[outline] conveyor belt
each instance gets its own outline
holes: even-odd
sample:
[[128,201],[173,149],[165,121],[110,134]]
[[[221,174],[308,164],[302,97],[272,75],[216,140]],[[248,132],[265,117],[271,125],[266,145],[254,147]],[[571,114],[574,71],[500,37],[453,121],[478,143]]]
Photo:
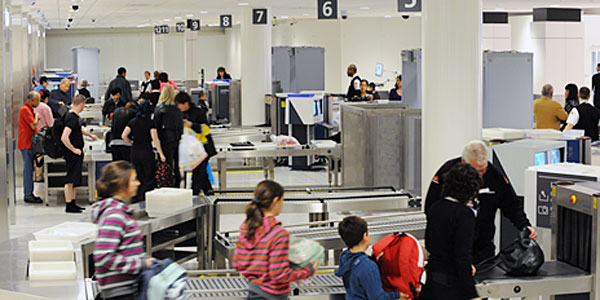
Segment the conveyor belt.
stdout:
[[[204,277],[202,278],[190,278],[187,282],[187,292],[191,294],[193,298],[245,298],[247,295],[248,284],[246,279],[242,277]],[[329,294],[345,294],[342,279],[331,273],[329,274],[318,274],[313,278],[305,281],[292,284],[292,295]]]
[[[330,193],[313,193],[309,194],[305,193],[286,193],[285,198],[287,200],[316,200],[320,199],[329,200],[338,200],[359,198],[368,199],[373,198],[396,197],[407,197],[411,196],[405,193],[389,191],[370,191],[368,192],[352,192]],[[225,195],[213,196],[207,197],[207,200],[213,203],[217,200],[222,201],[236,201],[251,200],[253,196],[252,194],[227,194]]]
[[[415,213],[404,216],[386,217],[386,216],[368,219],[369,232],[372,243],[375,243],[387,235],[396,232],[405,232],[410,233],[419,239],[423,239],[426,225],[426,218],[424,214],[420,213]],[[337,226],[333,226],[339,221],[325,221],[321,222],[314,222],[312,223],[331,225],[327,227],[295,228],[288,226],[287,229],[291,235],[309,239],[316,241],[326,249],[343,249],[345,246],[338,233]],[[214,241],[215,250],[228,258],[232,256],[236,243],[239,239],[239,232],[216,233]]]

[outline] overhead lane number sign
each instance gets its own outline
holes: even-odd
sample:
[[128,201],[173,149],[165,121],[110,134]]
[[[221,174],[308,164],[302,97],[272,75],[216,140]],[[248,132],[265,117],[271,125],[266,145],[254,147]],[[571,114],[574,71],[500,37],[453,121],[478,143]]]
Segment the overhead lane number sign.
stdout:
[[253,24],[258,25],[264,25],[268,24],[268,13],[267,9],[263,8],[258,8],[260,9],[253,9]]
[[223,28],[231,28],[232,26],[232,15],[228,14],[223,14],[225,15],[220,15],[220,27]]
[[169,26],[167,25],[156,25],[155,27],[154,25],[154,30],[155,34],[159,35],[160,34],[168,34],[169,32]]
[[422,8],[422,0],[398,0],[398,12],[421,12]]
[[317,11],[318,19],[337,19],[338,17],[338,5],[337,0],[317,0]]
[[200,29],[200,24],[201,24],[199,19],[188,19],[187,22],[187,28],[188,28],[192,31],[199,31]]
[[176,25],[176,32],[184,32],[186,27],[186,24],[183,22],[177,22]]

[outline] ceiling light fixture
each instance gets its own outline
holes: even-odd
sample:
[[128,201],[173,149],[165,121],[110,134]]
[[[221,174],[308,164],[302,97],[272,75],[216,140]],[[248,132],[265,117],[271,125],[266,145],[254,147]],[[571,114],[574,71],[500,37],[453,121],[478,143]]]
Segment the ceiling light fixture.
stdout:
[[360,10],[369,10],[369,7],[363,7],[365,6],[361,7],[360,6]]
[[392,18],[392,16],[390,15],[385,15],[384,18]]
[[284,19],[289,19],[289,16],[282,16],[279,18]]
[[238,3],[238,6],[247,6],[250,4],[247,2],[242,2]]
[[550,7],[555,8],[562,7],[559,5],[550,5]]
[[178,16],[173,19],[178,20],[182,19],[182,17]]
[[169,19],[165,19],[162,21],[167,22],[172,21]]
[[186,14],[186,17],[189,18],[194,17],[194,15],[192,14]]
[[198,13],[203,14],[208,14],[208,11],[201,11]]

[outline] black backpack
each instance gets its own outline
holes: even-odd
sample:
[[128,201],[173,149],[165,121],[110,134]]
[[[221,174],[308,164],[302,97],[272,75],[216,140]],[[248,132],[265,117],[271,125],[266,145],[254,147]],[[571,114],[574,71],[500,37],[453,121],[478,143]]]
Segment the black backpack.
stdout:
[[45,132],[44,136],[43,149],[46,155],[54,159],[63,158],[65,151],[65,147],[61,140],[63,129],[64,131],[66,114],[55,120],[53,127],[49,127]]
[[46,127],[36,133],[32,136],[32,156],[35,160],[38,157],[42,156],[45,154],[44,149],[45,131],[49,129]]
[[524,229],[514,241],[495,256],[485,260],[476,266],[477,270],[477,274],[485,273],[491,270],[497,266],[504,270],[507,275],[516,276],[526,276],[535,275],[545,261],[543,251],[537,242],[529,238],[530,232],[528,229]]

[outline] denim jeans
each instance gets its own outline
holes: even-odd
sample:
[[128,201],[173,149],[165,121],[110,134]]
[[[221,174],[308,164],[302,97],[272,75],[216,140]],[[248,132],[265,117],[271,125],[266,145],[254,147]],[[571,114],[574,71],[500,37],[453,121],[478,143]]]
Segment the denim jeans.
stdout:
[[34,186],[33,179],[33,158],[31,149],[23,149],[21,151],[23,159],[24,166],[23,175],[24,199],[32,198],[33,194],[33,190]]

